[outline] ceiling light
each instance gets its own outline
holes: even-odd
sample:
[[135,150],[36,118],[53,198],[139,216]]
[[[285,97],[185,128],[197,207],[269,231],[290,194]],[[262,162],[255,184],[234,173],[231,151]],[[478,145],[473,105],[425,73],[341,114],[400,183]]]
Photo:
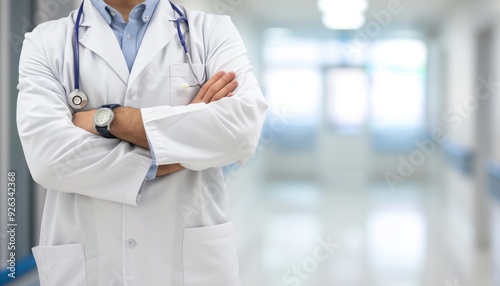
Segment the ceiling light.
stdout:
[[323,23],[328,29],[345,30],[354,30],[362,28],[366,22],[365,13],[368,8],[368,0],[318,0],[318,8],[323,14]]
[[322,19],[324,24],[328,29],[339,30],[356,30],[362,28],[364,25],[366,20],[363,13],[352,14],[342,13],[331,13],[329,14],[324,14]]
[[326,13],[330,13],[339,12],[348,13],[352,12],[355,13],[364,12],[368,9],[368,4],[367,0],[318,0],[318,7],[321,12]]

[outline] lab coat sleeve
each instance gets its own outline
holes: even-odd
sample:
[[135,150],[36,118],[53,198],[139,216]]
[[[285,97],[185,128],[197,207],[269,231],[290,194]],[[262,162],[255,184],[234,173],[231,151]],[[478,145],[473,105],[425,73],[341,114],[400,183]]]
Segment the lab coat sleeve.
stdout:
[[235,71],[239,85],[235,92],[235,97],[225,98],[213,103],[207,104],[202,103],[175,107],[163,106],[141,109],[145,128],[153,148],[159,165],[178,163],[191,170],[202,170],[214,167],[220,167],[235,162],[243,162],[253,154],[257,145],[267,108],[267,104],[258,85],[247,56],[245,47],[239,33],[228,16],[218,17],[204,34],[207,54],[206,69],[209,78],[219,71]]
[[89,133],[72,124],[72,112],[67,104],[66,93],[63,86],[55,76],[50,64],[54,64],[44,47],[42,34],[38,28],[26,35],[20,60],[17,111],[17,126],[26,159],[31,173],[35,181],[46,188],[68,193],[74,193],[106,200],[133,205],[137,205],[139,196],[147,172],[152,162],[151,156],[148,151],[118,140],[110,140]]

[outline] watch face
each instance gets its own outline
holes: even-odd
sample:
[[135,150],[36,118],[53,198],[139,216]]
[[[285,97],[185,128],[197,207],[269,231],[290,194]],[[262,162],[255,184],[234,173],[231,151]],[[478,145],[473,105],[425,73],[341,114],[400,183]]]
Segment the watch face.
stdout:
[[96,112],[94,121],[97,126],[106,126],[108,122],[111,118],[112,114],[108,109],[100,109]]

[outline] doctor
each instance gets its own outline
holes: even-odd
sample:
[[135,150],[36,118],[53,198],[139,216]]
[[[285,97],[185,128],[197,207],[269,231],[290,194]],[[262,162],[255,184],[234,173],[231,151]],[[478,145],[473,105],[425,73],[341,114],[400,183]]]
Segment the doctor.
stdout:
[[[243,162],[254,153],[267,106],[252,72],[242,40],[228,17],[205,14],[176,6],[165,0],[85,0],[81,7],[66,18],[41,24],[26,36],[21,57],[17,119],[19,133],[27,161],[34,180],[48,189],[42,222],[40,242],[33,250],[39,272],[41,285],[77,286],[82,285],[139,285],[231,286],[240,285],[233,227],[228,199],[221,167],[234,162]],[[182,39],[186,41],[189,57],[185,54]],[[188,21],[175,21],[185,15]]]

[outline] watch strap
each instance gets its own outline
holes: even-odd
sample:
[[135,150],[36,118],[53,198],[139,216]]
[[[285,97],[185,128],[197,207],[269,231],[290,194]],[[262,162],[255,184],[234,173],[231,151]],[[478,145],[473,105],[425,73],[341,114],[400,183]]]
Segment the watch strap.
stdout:
[[112,110],[118,107],[122,107],[121,106],[120,104],[106,104],[108,105],[103,105],[99,108],[108,108]]

